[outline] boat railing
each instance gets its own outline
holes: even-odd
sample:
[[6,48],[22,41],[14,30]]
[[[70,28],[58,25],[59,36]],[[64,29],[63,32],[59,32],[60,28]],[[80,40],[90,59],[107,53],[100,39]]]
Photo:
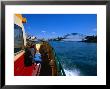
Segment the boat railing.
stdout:
[[55,51],[53,47],[52,49],[53,53],[55,56],[55,60],[58,72],[58,76],[66,76],[66,75],[60,61],[58,56],[57,56]]

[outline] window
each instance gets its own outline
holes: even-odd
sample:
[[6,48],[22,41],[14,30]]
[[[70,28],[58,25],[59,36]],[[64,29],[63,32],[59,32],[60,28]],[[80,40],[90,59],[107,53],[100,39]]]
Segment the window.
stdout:
[[22,28],[15,24],[14,25],[14,53],[18,52],[22,49],[24,41],[23,43],[23,33]]

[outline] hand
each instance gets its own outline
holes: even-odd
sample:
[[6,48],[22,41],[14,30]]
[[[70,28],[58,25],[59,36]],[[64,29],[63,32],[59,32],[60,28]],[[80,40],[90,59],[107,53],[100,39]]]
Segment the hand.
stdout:
[[35,62],[34,65],[37,65]]

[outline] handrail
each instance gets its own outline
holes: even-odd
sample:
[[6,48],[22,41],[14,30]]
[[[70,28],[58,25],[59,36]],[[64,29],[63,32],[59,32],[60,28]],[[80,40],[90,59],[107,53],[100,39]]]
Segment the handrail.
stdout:
[[53,53],[54,53],[56,65],[58,70],[58,75],[61,76],[59,75],[65,76],[66,76],[66,75],[60,61],[58,56],[57,56],[55,51],[53,47],[52,49]]

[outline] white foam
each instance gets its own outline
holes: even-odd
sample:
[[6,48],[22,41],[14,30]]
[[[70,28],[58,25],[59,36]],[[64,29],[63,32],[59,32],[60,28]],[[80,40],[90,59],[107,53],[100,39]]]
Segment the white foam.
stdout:
[[80,71],[77,69],[70,70],[66,69],[64,69],[64,70],[66,74],[66,76],[80,76]]

